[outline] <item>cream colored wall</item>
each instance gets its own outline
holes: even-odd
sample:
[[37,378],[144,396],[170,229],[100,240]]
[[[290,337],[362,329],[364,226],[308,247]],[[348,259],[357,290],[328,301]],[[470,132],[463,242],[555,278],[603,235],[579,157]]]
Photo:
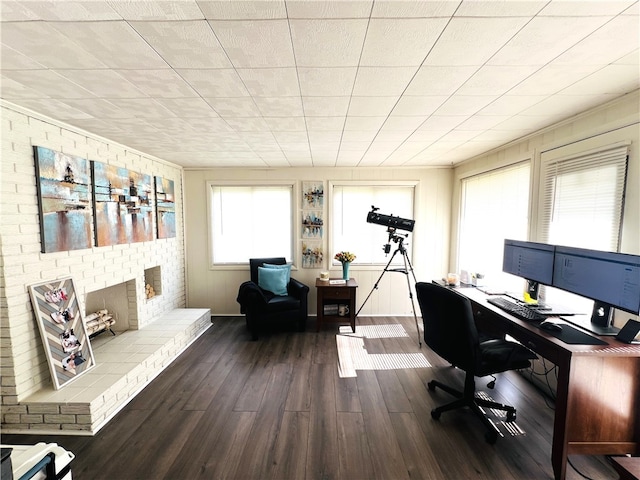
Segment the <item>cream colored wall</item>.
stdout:
[[[621,241],[621,251],[640,255],[640,92],[636,91],[616,100],[537,133],[526,139],[501,148],[489,154],[472,159],[455,168],[453,183],[451,250],[450,263],[452,270],[458,270],[457,255],[458,237],[457,220],[459,216],[461,179],[524,160],[530,160],[532,164],[529,222],[530,227],[529,240],[537,240],[537,216],[539,196],[540,166],[540,157],[542,152],[567,145],[574,145],[578,151],[585,151],[600,146],[613,144],[620,141],[631,141]],[[616,323],[624,322],[631,315],[625,314],[616,316]]]
[[[395,169],[383,168],[284,168],[280,169],[221,168],[184,171],[187,279],[187,301],[189,307],[210,308],[213,315],[239,315],[239,306],[236,300],[239,285],[249,278],[248,267],[211,268],[209,259],[206,185],[208,181],[251,181],[294,180],[299,187],[303,181],[324,181],[327,198],[328,182],[340,180],[358,181],[399,180],[417,181],[415,228],[409,239],[413,247],[413,267],[418,281],[428,281],[446,274],[449,254],[452,170],[448,168]],[[377,291],[373,292],[360,315],[411,315],[411,304],[405,275],[389,272],[384,274]],[[327,269],[334,252],[328,250],[331,220],[328,216],[328,197],[325,203],[325,234],[324,238],[325,264],[322,269],[304,269],[300,268],[300,225],[296,225],[297,251],[292,276],[311,287],[309,302],[309,314],[315,314],[316,304],[315,280],[320,270]],[[349,274],[358,281],[358,306],[366,298],[383,271],[383,267],[369,268],[352,265]],[[379,236],[381,249],[387,240],[386,229],[380,225]],[[392,213],[392,206],[379,205],[382,213]],[[294,218],[300,218],[299,205]],[[364,224],[367,212],[362,212]],[[331,276],[339,276],[336,269]],[[419,316],[418,306],[416,302],[416,312]]]

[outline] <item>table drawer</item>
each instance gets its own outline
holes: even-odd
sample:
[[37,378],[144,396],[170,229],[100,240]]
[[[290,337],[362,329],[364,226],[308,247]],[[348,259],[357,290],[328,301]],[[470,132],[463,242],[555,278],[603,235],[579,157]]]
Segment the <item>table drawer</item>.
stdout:
[[350,299],[350,289],[342,287],[327,287],[323,288],[322,292],[324,299]]

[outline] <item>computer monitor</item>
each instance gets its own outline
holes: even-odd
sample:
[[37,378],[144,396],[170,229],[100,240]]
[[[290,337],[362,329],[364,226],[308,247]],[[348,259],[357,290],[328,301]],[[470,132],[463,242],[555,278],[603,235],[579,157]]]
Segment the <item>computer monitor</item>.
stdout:
[[611,327],[613,308],[619,309],[629,313],[638,314],[640,310],[640,256],[636,255],[576,248],[564,246],[556,246],[552,286],[590,299],[595,300],[591,321],[601,327]]
[[537,301],[538,295],[539,284],[551,285],[553,277],[554,255],[555,247],[552,245],[534,242],[505,239],[504,243],[503,262],[503,271],[507,273],[521,277],[527,280],[527,295],[531,298],[524,300]]

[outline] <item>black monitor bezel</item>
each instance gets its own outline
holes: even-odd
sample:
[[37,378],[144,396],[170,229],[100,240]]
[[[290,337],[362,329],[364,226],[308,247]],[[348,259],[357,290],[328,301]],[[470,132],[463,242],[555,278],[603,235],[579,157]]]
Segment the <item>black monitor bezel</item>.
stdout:
[[594,301],[596,304],[602,304],[629,313],[638,315],[640,308],[640,298],[638,302],[638,310],[634,310],[616,303],[611,303],[610,299],[606,299],[590,293],[586,293],[563,287],[557,285],[557,276],[559,273],[555,267],[556,258],[558,254],[565,254],[577,256],[596,256],[599,254],[604,254],[612,256],[618,259],[620,263],[631,265],[633,266],[640,265],[640,256],[631,254],[573,247],[569,246],[558,245],[555,247],[554,262],[554,272],[552,284],[550,286]]

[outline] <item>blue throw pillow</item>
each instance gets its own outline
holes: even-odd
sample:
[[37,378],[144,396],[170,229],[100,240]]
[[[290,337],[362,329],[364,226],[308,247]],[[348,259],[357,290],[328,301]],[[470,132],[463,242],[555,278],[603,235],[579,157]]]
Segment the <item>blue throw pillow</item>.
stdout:
[[260,288],[269,291],[278,296],[285,296],[288,294],[287,289],[287,280],[286,282],[287,272],[285,269],[281,269],[258,267],[258,284]]
[[279,269],[286,270],[287,274],[286,279],[287,284],[289,283],[291,276],[291,265],[289,264],[270,264],[266,263],[262,265],[265,268]]

